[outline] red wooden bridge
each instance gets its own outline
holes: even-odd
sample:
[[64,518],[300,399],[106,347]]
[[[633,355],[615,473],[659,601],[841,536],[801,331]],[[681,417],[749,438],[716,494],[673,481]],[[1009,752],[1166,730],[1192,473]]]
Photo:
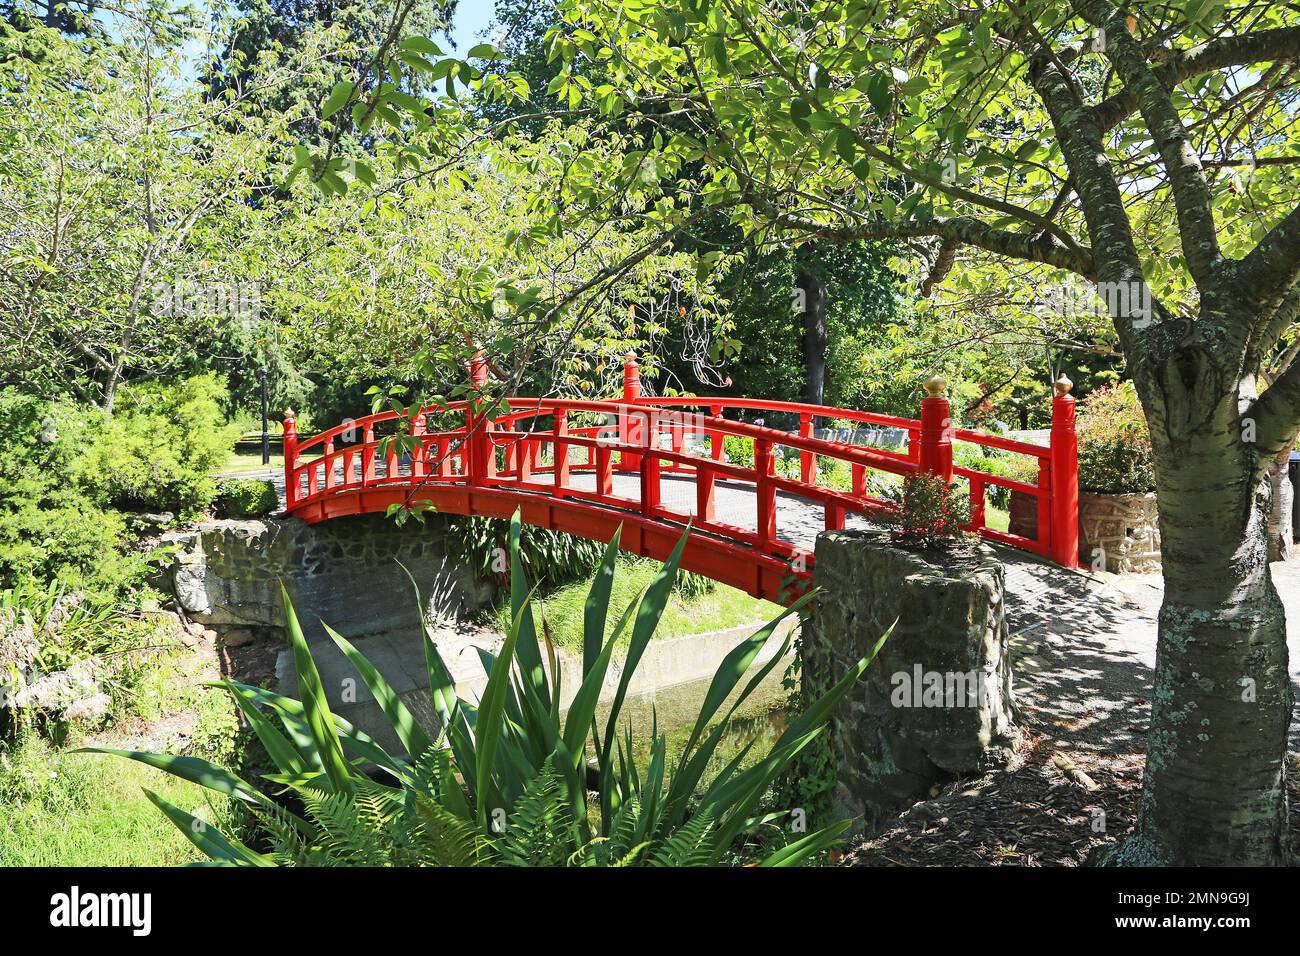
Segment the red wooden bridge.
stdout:
[[[507,518],[519,509],[523,522],[607,543],[621,524],[623,550],[665,560],[688,525],[692,529],[681,566],[768,600],[788,601],[812,575],[815,533],[862,521],[890,505],[869,489],[872,471],[901,476],[923,472],[966,481],[972,505],[969,529],[988,539],[1041,555],[1070,568],[1078,564],[1078,487],[1074,408],[1068,380],[1057,382],[1049,447],[951,427],[943,380],[931,379],[917,420],[833,407],[752,399],[642,397],[636,358],[628,356],[621,401],[509,398],[509,413],[491,419],[472,401],[425,408],[412,417],[392,410],[346,422],[309,438],[299,438],[292,411],[284,415],[286,513],[314,522],[345,515],[387,511],[394,505],[426,504],[443,513]],[[952,464],[954,439],[1036,459],[1038,480],[1033,484]],[[993,529],[986,525],[986,489],[997,485],[1036,501],[1035,537]],[[905,431],[908,437],[906,453],[814,437],[817,417]],[[726,410],[799,416],[798,434],[726,418]],[[487,386],[487,367],[480,359],[470,369],[477,389]],[[403,418],[409,422],[407,448],[381,436],[396,433]],[[738,453],[733,461],[725,454],[728,437]]]

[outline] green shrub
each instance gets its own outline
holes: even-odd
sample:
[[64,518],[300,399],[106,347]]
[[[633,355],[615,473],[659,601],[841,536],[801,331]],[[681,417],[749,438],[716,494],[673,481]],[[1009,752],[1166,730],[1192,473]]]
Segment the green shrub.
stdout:
[[901,487],[887,496],[896,508],[880,514],[880,521],[888,527],[895,539],[925,547],[932,547],[962,539],[965,534],[961,526],[970,521],[969,502],[967,496],[958,493],[939,476],[918,472],[905,477]]
[[753,439],[741,436],[727,435],[724,438],[724,452],[726,461],[741,467],[750,468],[754,467],[754,448]]
[[217,377],[208,373],[174,384],[151,383],[135,386],[121,404],[112,419],[99,427],[92,443],[78,465],[83,482],[100,493],[109,505],[129,511],[171,511],[188,518],[208,507],[217,490],[210,473],[226,461],[237,437],[237,427],[225,423],[226,388]]
[[1080,419],[1078,427],[1078,450],[1080,486],[1082,490],[1105,493],[1138,493],[1155,491],[1155,480],[1149,430],[1132,382],[1123,382],[1116,385],[1094,390],[1080,403]]
[[[307,644],[286,596],[286,619],[303,698],[301,702],[233,681],[222,682],[279,768],[274,779],[299,800],[301,815],[275,802],[241,778],[203,759],[109,750],[243,800],[267,831],[271,853],[258,853],[161,798],[150,798],[212,860],[240,865],[711,865],[738,861],[762,829],[784,845],[764,847],[762,865],[795,866],[834,846],[850,820],[801,837],[771,826],[760,805],[775,778],[823,729],[832,711],[863,675],[885,638],[801,714],[792,714],[779,738],[748,768],[735,761],[707,784],[703,777],[737,709],[784,655],[792,636],[747,683],[747,674],[783,618],[807,605],[811,593],[732,651],[720,665],[679,758],[667,758],[665,735],[653,733],[648,758],[634,745],[632,728],[620,729],[620,717],[631,679],[672,591],[686,535],[653,583],[622,613],[611,637],[604,639],[619,537],[607,547],[591,589],[579,689],[566,716],[554,704],[519,554],[520,527],[517,514],[510,532],[512,625],[498,654],[484,662],[489,676],[476,707],[455,697],[453,681],[432,640],[424,643],[436,717],[445,734],[432,741],[391,687],[346,639],[329,632],[369,687],[409,758],[395,756],[332,714]],[[595,712],[621,633],[634,620],[626,665],[602,731]],[[361,771],[367,761],[382,769],[386,778],[378,783]]]
[[67,403],[52,403],[8,389],[0,390],[0,556],[0,588],[9,588],[32,575],[44,580],[57,579],[78,585],[92,579],[117,583],[128,576],[117,551],[125,530],[121,516],[104,508],[101,501],[74,479],[75,466],[93,429],[93,417]]
[[[1005,453],[982,446],[961,442],[954,444],[954,465],[1030,484],[1036,484],[1038,479],[1038,461],[1025,455]],[[1010,490],[1001,486],[989,484],[986,488],[987,499],[996,508],[1008,510],[1010,501]]]
[[279,509],[279,498],[272,481],[264,479],[229,479],[219,482],[215,503],[215,509],[218,516],[228,518],[250,518],[263,517],[273,513]]
[[696,599],[712,593],[717,588],[717,582],[706,576],[688,571],[683,571],[679,573],[675,588],[675,592],[682,598],[688,600]]
[[[522,526],[519,558],[529,576],[549,587],[589,578],[599,565],[603,547],[594,541],[565,533],[532,526]],[[446,526],[451,550],[481,578],[504,581],[507,568],[506,559],[509,521],[473,516],[455,518]]]

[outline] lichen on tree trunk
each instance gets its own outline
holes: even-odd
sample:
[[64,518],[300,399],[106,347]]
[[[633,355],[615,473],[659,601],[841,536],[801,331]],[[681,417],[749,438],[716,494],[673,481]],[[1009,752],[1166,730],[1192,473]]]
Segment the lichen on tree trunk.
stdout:
[[1147,762],[1138,830],[1112,855],[1111,863],[1177,863],[1181,865],[1275,865],[1288,862],[1285,760],[1293,700],[1288,667],[1284,610],[1269,573],[1266,546],[1271,482],[1242,432],[1231,396],[1206,397],[1181,429],[1162,406],[1152,418],[1153,449],[1156,456],[1165,592],[1161,613]]

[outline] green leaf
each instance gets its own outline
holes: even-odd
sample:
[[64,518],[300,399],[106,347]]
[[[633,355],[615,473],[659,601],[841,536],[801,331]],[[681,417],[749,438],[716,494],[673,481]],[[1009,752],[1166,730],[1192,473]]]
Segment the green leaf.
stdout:
[[855,159],[857,144],[856,137],[852,130],[842,126],[835,134],[835,143],[837,152],[844,162],[852,167]]
[[349,660],[375,698],[376,703],[393,728],[394,732],[412,760],[417,759],[433,745],[400,697],[383,677],[355,646],[331,627],[324,625],[326,632]]
[[243,866],[274,866],[273,862],[267,857],[256,853],[237,841],[228,839],[210,825],[167,801],[146,788],[142,788],[148,799],[156,805],[191,842],[213,861]]
[[344,106],[352,96],[355,86],[353,82],[345,80],[340,80],[334,86],[324,101],[321,109],[322,119],[327,119]]
[[[308,726],[304,707],[301,702],[267,690],[230,680],[229,684],[251,701],[269,706],[280,720],[296,747],[312,769],[323,770]],[[334,727],[344,746],[358,758],[385,768],[400,776],[404,771],[404,765],[384,751],[374,739],[341,717],[333,715]]]
[[795,97],[791,102],[789,111],[792,122],[801,130],[805,132],[809,130],[808,118],[811,114],[811,108],[807,101],[800,97]]
[[515,612],[504,642],[497,658],[497,666],[492,667],[481,698],[476,726],[476,778],[478,782],[478,801],[477,812],[480,828],[487,832],[491,783],[497,750],[505,723],[505,706],[511,678],[511,668],[521,631],[521,623],[531,601],[530,593]]
[[774,852],[758,864],[761,867],[783,867],[798,866],[818,853],[833,846],[839,842],[842,836],[852,825],[852,819],[839,822],[801,838]]
[[163,755],[146,752],[102,747],[86,747],[71,751],[75,753],[104,753],[127,758],[164,771],[172,775],[225,795],[235,797],[249,803],[261,803],[265,799],[253,787],[231,772],[200,758],[186,755]]
[[442,49],[432,40],[422,36],[410,36],[402,39],[398,45],[399,50],[425,55],[442,56]]
[[255,702],[229,681],[224,681],[218,684],[230,693],[236,705],[242,712],[277,768],[285,772],[304,772],[309,768],[307,763],[293,745],[258,708]]
[[332,787],[337,791],[350,792],[352,788],[351,772],[343,753],[342,747],[334,727],[334,721],[321,680],[287,591],[282,584],[281,589],[288,634],[294,658],[304,713],[312,740]]
[[873,76],[868,86],[867,93],[868,99],[877,115],[883,120],[888,120],[893,104],[893,92],[889,75],[882,72]]
[[535,622],[530,604],[527,598],[530,593],[520,554],[520,542],[522,530],[520,511],[516,510],[511,519],[509,534],[510,593],[512,614],[520,616],[520,628],[517,657],[527,687],[542,701],[549,701],[550,694],[537,637]]
[[753,809],[777,774],[822,731],[833,710],[861,677],[892,632],[892,625],[863,658],[858,661],[838,682],[800,714],[791,720],[767,757],[733,778],[716,780],[700,800],[700,811],[713,813],[720,816],[725,813],[725,821],[719,827],[720,840],[727,845],[743,830]]
[[368,185],[374,186],[377,182],[377,176],[371,167],[366,163],[359,160],[354,160],[352,164],[353,172],[356,179]]
[[683,752],[688,754],[699,739],[708,724],[748,670],[781,623],[812,601],[816,594],[810,593],[802,597],[756,632],[727,653],[718,666],[703,699],[697,719]]
[[615,697],[611,705],[607,720],[602,759],[608,761],[611,755],[615,729],[630,682],[644,652],[655,632],[672,592],[683,552],[689,540],[690,528],[682,535],[666,563],[647,588],[638,608],[632,635]]
[[584,606],[583,658],[583,674],[589,673],[596,659],[600,654],[605,632],[608,609],[617,560],[622,528],[620,524],[608,545],[595,575]]

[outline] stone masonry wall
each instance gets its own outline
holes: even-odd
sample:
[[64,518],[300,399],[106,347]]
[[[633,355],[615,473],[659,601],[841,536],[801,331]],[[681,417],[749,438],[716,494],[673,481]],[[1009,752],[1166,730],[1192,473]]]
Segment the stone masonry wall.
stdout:
[[412,584],[398,562],[405,565],[416,579],[429,612],[437,617],[459,618],[483,605],[490,595],[488,586],[476,581],[459,563],[448,558],[446,534],[436,519],[400,527],[382,515],[360,515],[309,525],[299,519],[217,520],[202,523],[195,529],[170,535],[163,541],[179,548],[168,576],[180,607],[194,619],[213,627],[283,628],[284,622],[280,584],[287,588],[309,642],[326,639],[321,620],[349,638],[403,630],[420,634],[419,612]]
[[843,675],[896,620],[895,628],[861,683],[839,706],[828,729],[838,779],[831,801],[834,818],[862,817],[868,832],[875,831],[901,809],[926,796],[932,784],[1005,763],[1013,755],[1016,742],[1007,629],[1003,598],[1004,570],[990,549],[980,544],[971,553],[934,558],[892,545],[885,533],[867,531],[844,531],[821,534],[816,547],[815,581],[824,590],[814,626],[803,640],[803,678],[807,690],[815,694]]
[[1080,496],[1080,560],[1084,565],[1115,573],[1138,573],[1159,571],[1161,567],[1161,546],[1156,498],[1155,494],[1106,494],[1082,492]]

